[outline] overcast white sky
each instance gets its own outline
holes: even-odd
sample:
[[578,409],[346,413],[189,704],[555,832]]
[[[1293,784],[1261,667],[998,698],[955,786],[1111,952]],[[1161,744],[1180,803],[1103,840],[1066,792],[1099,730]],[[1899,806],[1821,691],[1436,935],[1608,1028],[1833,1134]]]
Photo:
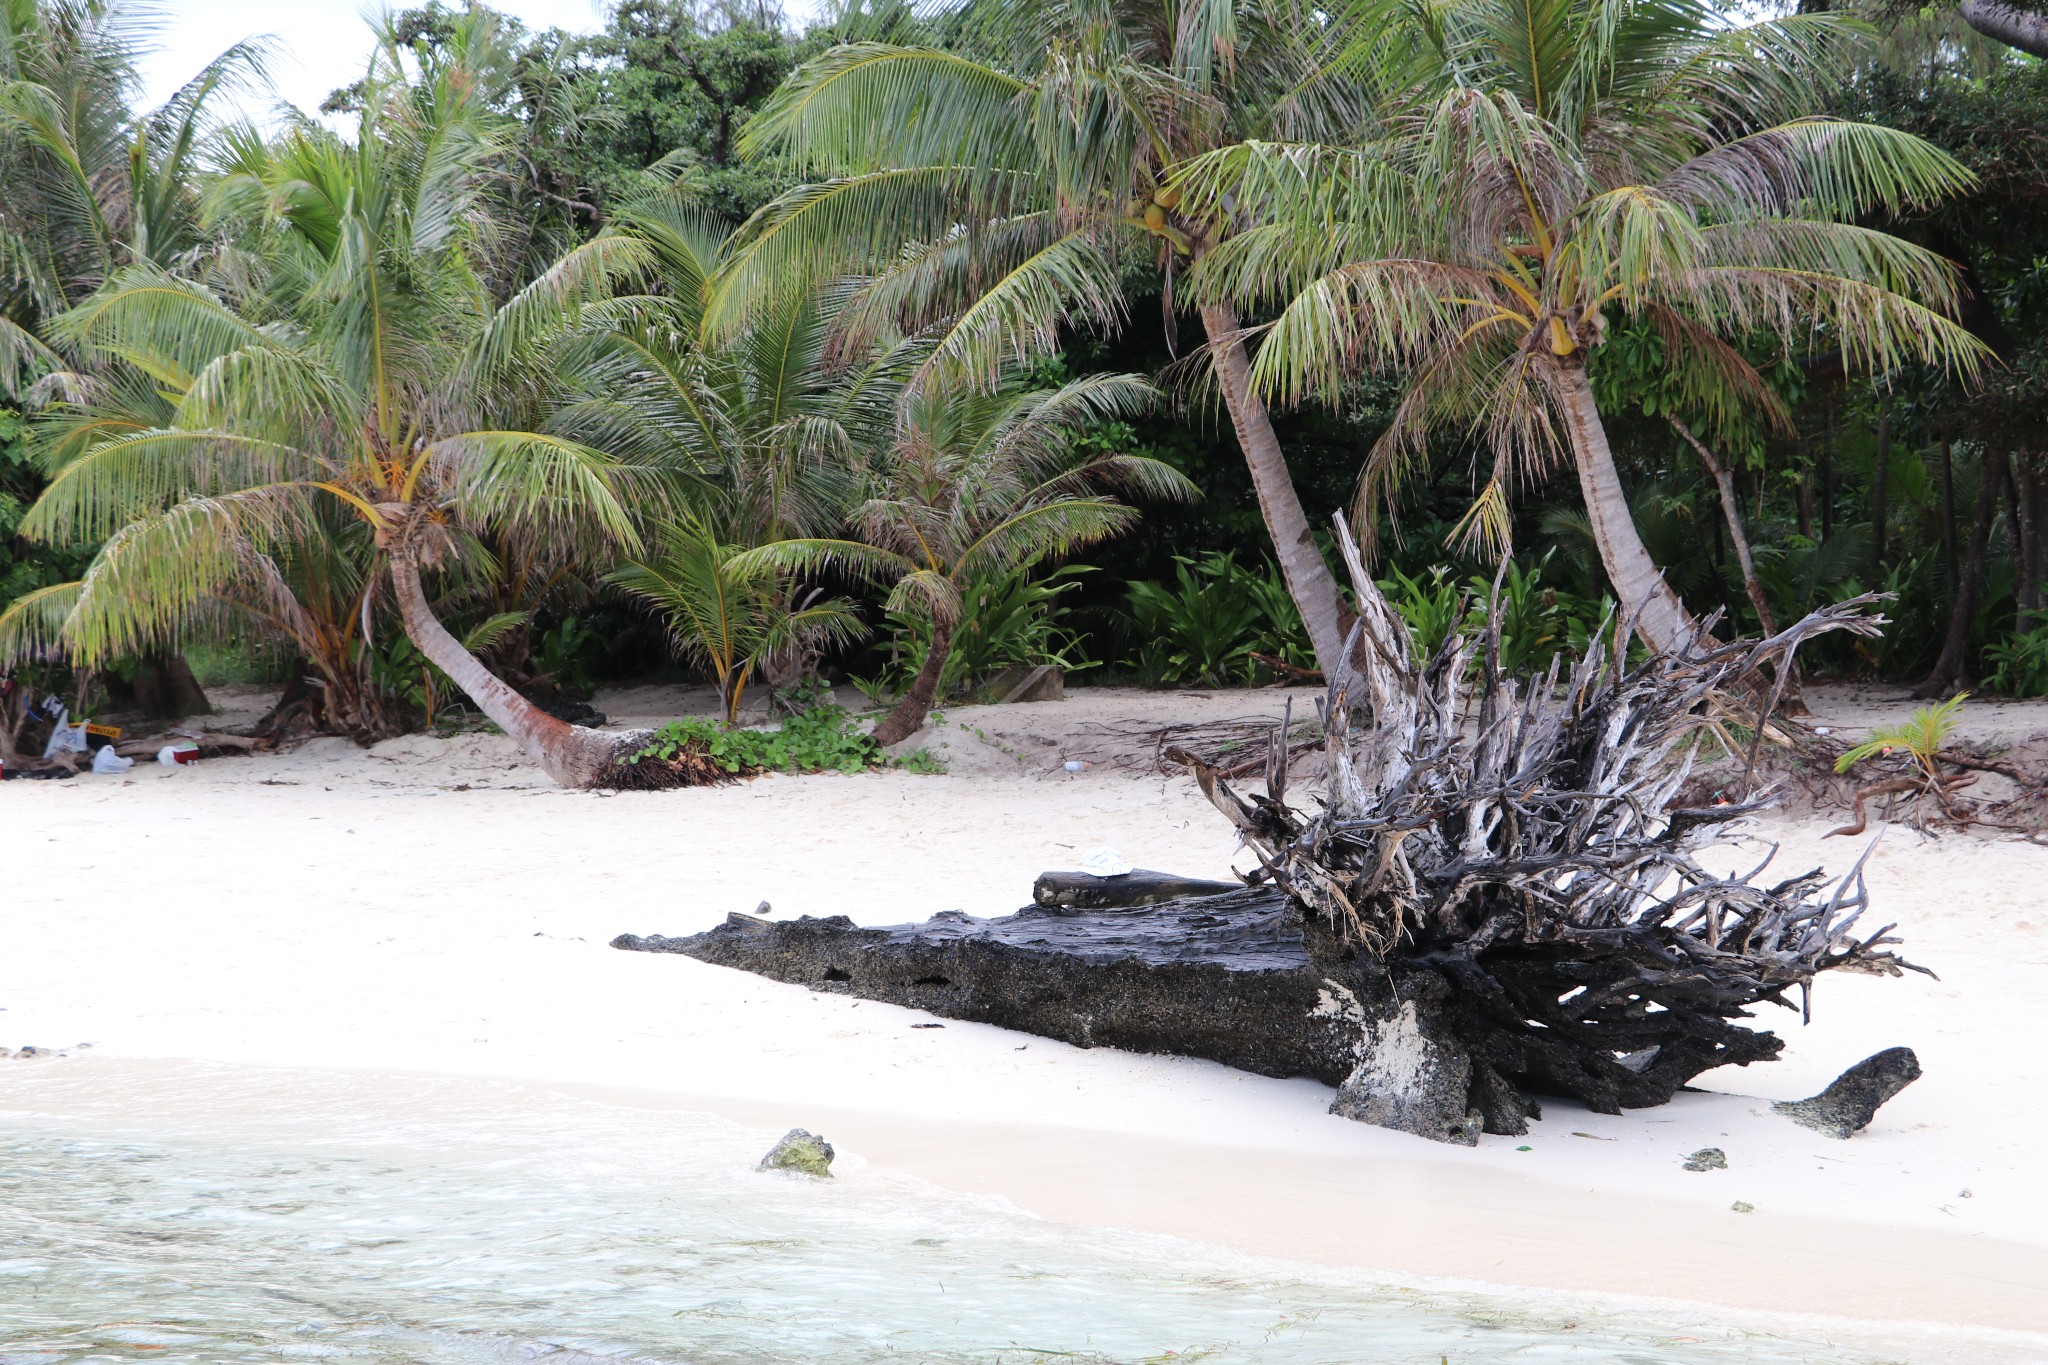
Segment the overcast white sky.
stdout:
[[[148,105],[158,104],[227,46],[248,37],[269,34],[278,39],[272,69],[278,96],[313,113],[331,89],[349,84],[364,72],[370,51],[369,29],[362,15],[384,7],[372,0],[229,0],[159,0],[161,48],[144,65]],[[516,16],[533,28],[561,27],[575,32],[602,27],[604,0],[492,0],[493,7]],[[389,8],[404,9],[409,0],[397,0]],[[247,111],[261,117],[261,107]]]

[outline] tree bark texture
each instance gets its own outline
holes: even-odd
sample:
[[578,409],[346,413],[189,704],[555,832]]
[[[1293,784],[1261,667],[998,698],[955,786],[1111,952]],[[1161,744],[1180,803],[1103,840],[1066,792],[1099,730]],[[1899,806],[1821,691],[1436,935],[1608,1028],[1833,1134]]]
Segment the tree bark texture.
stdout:
[[1697,632],[1697,625],[1652,559],[1633,520],[1582,360],[1566,360],[1552,366],[1552,384],[1571,439],[1583,500],[1605,570],[1627,617],[1633,618],[1635,632],[1656,651],[1673,651],[1690,643]]
[[1320,668],[1326,677],[1334,676],[1344,655],[1344,613],[1338,585],[1313,537],[1264,402],[1251,387],[1249,362],[1239,336],[1241,322],[1228,306],[1208,303],[1199,310],[1211,347],[1212,362],[1284,577],[1308,633]]
[[1872,475],[1872,527],[1873,543],[1872,564],[1874,576],[1881,580],[1885,568],[1887,531],[1889,511],[1889,469],[1892,441],[1892,412],[1888,393],[1879,391],[1879,415]]
[[1957,6],[1958,14],[1976,31],[2001,43],[2037,57],[2048,58],[2048,17],[1991,0],[1965,0]]
[[1970,634],[1984,579],[1989,540],[1998,505],[2002,478],[1999,467],[2005,459],[2004,453],[1986,450],[1983,461],[1971,535],[1948,621],[1948,629],[1943,648],[1932,670],[1915,691],[1916,697],[1929,698],[1947,694],[1963,681]]
[[905,694],[874,729],[873,738],[882,745],[892,745],[908,738],[921,727],[936,701],[939,684],[950,652],[953,624],[948,621],[935,622],[932,641],[924,662]]
[[1750,546],[1741,523],[1738,499],[1731,470],[1682,422],[1673,417],[1671,424],[1703,460],[1716,483],[1726,525],[1737,557],[1746,593],[1758,617],[1764,635],[1775,635],[1778,629],[1757,575]]
[[2042,468],[2038,454],[2022,453],[2016,459],[2023,545],[2019,563],[2018,608],[2017,628],[2023,632],[2037,628],[2044,621],[2044,575],[2048,575],[2048,469]]
[[546,713],[497,677],[446,630],[433,613],[422,586],[417,561],[394,554],[390,563],[390,574],[406,632],[425,657],[450,677],[469,697],[560,785],[586,789],[600,784],[618,753],[619,737],[566,723]]
[[134,675],[124,685],[136,709],[152,720],[174,720],[211,713],[212,707],[183,654],[150,655],[138,661]]

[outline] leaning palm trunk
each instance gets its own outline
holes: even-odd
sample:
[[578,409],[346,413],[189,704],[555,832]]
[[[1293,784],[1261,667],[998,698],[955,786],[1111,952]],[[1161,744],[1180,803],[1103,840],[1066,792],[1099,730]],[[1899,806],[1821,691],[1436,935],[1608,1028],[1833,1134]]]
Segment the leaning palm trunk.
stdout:
[[1642,542],[1623,490],[1583,362],[1574,357],[1554,364],[1550,380],[1569,434],[1585,506],[1605,572],[1633,628],[1654,651],[1669,652],[1688,646],[1700,629],[1664,578]]
[[949,621],[934,622],[932,641],[923,664],[905,694],[891,711],[874,729],[873,738],[882,745],[892,745],[908,738],[921,727],[936,701],[940,680],[949,655],[953,628]]
[[1240,320],[1227,305],[1207,304],[1200,311],[1212,352],[1212,361],[1283,574],[1325,676],[1335,676],[1344,648],[1343,611],[1337,583],[1313,538],[1265,404],[1251,386],[1248,361],[1240,338]]
[[1961,18],[1978,32],[2008,46],[2038,57],[2048,57],[2048,17],[1993,0],[1963,0],[1956,9]]
[[494,675],[449,633],[432,612],[421,583],[417,560],[394,554],[390,571],[403,622],[412,642],[560,785],[585,789],[599,784],[618,755],[619,737],[567,723],[547,714]]

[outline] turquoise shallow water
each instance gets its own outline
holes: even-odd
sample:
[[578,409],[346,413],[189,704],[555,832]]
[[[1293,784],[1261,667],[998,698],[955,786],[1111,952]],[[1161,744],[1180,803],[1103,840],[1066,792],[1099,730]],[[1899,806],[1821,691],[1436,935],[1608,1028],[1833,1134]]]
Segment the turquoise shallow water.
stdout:
[[848,1160],[831,1183],[753,1170],[771,1135],[702,1115],[621,1108],[488,1083],[192,1070],[116,1098],[64,1077],[60,1062],[35,1079],[0,1082],[0,1365],[348,1360],[366,1365],[482,1365],[486,1362],[654,1361],[712,1365],[864,1365],[868,1362],[1216,1361],[1266,1365],[1392,1365],[1396,1362],[1798,1362],[1855,1365],[1869,1356],[1702,1322],[1386,1284],[1259,1262],[1174,1242],[1056,1226]]

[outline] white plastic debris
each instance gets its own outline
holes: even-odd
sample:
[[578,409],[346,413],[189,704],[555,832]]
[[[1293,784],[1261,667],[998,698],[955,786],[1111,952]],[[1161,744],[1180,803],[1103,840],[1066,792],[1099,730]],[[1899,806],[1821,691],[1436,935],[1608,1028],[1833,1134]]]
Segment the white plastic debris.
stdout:
[[82,721],[75,725],[69,724],[68,708],[60,708],[43,756],[46,760],[59,754],[73,752],[84,753],[88,748],[86,722]]
[[126,772],[134,766],[134,760],[122,757],[116,753],[112,745],[105,745],[95,752],[91,770],[98,774],[116,774]]
[[1104,847],[1089,851],[1081,860],[1081,870],[1091,875],[1102,877],[1122,875],[1133,870],[1132,865],[1113,849]]

